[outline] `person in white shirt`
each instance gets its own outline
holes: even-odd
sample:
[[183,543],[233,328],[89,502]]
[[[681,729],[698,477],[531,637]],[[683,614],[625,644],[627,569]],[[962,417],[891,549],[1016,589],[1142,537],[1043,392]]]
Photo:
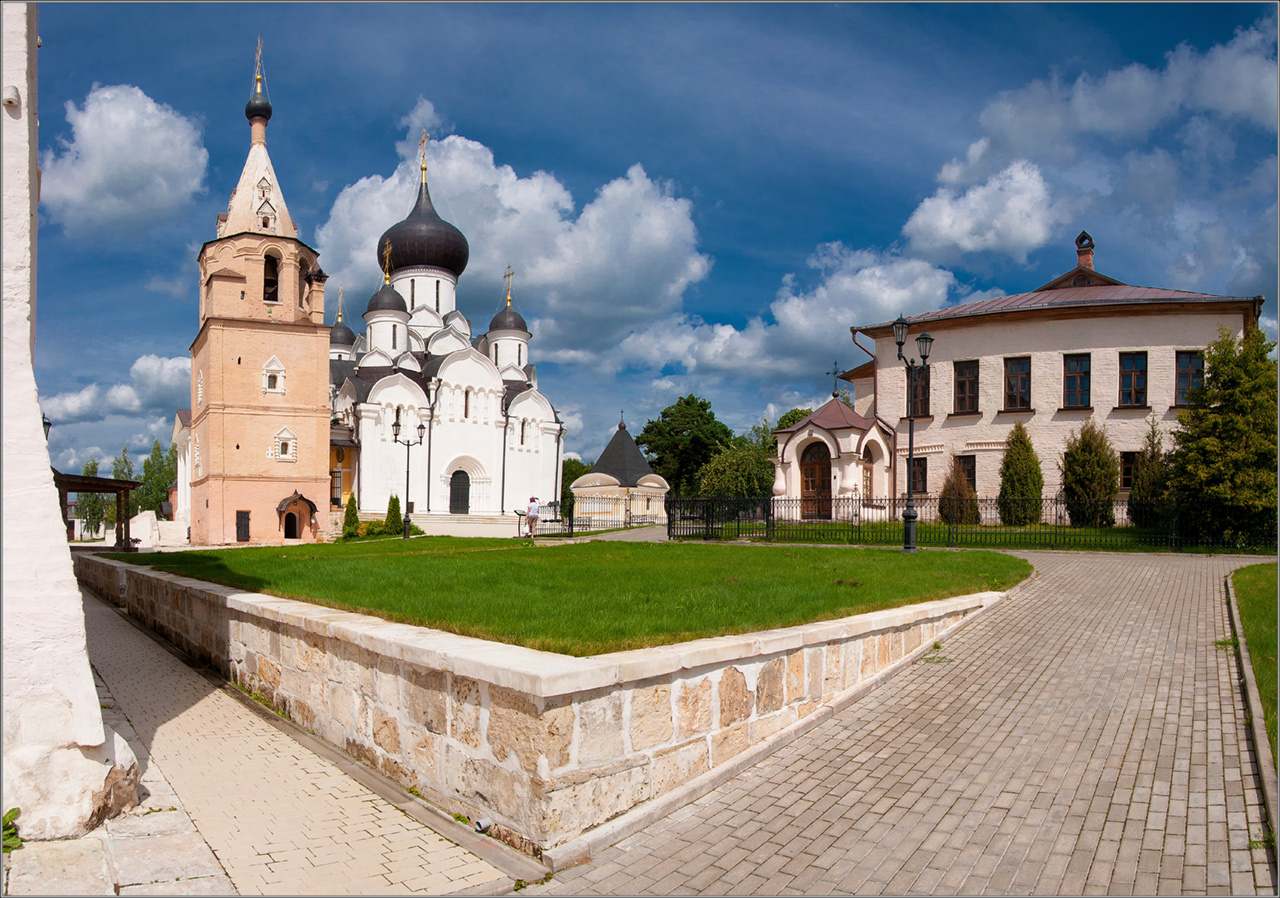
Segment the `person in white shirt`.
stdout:
[[537,497],[530,497],[526,515],[526,522],[528,530],[528,537],[533,538],[540,511]]

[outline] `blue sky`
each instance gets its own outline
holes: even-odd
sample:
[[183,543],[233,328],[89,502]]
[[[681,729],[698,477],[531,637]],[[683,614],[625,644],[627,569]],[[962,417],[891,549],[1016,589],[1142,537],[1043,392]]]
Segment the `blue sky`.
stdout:
[[245,117],[258,35],[273,112],[267,144],[300,238],[321,251],[332,322],[340,283],[353,327],[380,279],[373,244],[413,206],[418,133],[428,128],[431,190],[438,209],[468,235],[472,259],[459,284],[459,304],[478,334],[500,304],[504,267],[514,266],[516,306],[530,322],[540,386],[567,422],[567,450],[593,460],[624,410],[633,432],[684,393],[699,393],[734,430],[829,395],[832,360],[847,368],[866,359],[850,342],[849,326],[1033,288],[1074,266],[1073,236],[1087,228],[1097,241],[1096,268],[1129,283],[1265,298],[1264,325],[1275,334],[1277,284],[1277,24],[1274,4],[375,5],[321,4],[40,5],[39,95],[41,166],[36,373],[55,465],[64,470],[168,440],[175,408],[189,405],[189,348],[197,329],[195,254],[224,210],[249,148]]

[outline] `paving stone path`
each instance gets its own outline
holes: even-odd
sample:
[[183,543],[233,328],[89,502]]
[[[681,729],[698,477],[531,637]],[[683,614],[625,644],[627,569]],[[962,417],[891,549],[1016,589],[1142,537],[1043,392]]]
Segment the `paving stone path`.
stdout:
[[917,663],[883,687],[748,771],[672,815],[527,893],[872,894],[1227,894],[1276,893],[1273,854],[1257,844],[1263,825],[1262,800],[1232,651],[1214,645],[1231,635],[1222,582],[1231,569],[1263,559],[1019,552],[1038,567],[1037,581],[948,640],[931,663]]
[[511,882],[501,870],[413,819],[321,757],[267,723],[154,642],[100,600],[86,594],[85,609],[91,661],[150,754],[145,762],[159,767],[197,829],[240,894],[371,894],[444,893],[495,885],[497,892],[509,890]]

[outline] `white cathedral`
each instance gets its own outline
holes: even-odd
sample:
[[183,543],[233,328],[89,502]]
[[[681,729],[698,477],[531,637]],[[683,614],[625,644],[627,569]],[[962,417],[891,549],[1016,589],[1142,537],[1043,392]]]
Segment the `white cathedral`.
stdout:
[[456,285],[468,262],[469,246],[463,234],[434,210],[427,183],[424,143],[418,199],[407,217],[384,232],[377,245],[385,282],[370,299],[363,316],[367,332],[358,336],[344,323],[341,306],[330,336],[331,448],[331,505],[343,506],[353,490],[361,512],[385,511],[391,495],[399,495],[420,525],[439,515],[509,516],[535,495],[545,503],[558,499],[563,427],[553,406],[537,388],[537,374],[529,354],[530,333],[522,316],[512,308],[511,271],[507,271],[505,300],[484,334],[473,337],[470,323],[456,306]]
[[324,275],[316,251],[299,241],[266,151],[266,129],[272,113],[259,73],[245,112],[251,126],[250,153],[214,239],[202,246],[200,329],[192,348],[192,407],[176,414],[173,436],[180,456],[175,515],[189,525],[191,541],[206,544],[326,539],[340,534],[345,505],[353,495],[362,519],[382,518],[393,495],[426,533],[514,535],[518,511],[535,495],[545,504],[558,500],[564,430],[554,407],[538,389],[526,321],[512,306],[512,273],[507,269],[505,296],[486,333],[473,336],[471,324],[457,306],[457,285],[470,256],[462,231],[438,215],[429,196],[424,133],[418,194],[409,216],[387,229],[377,244],[384,281],[364,310],[365,332],[357,335],[344,320],[341,295],[335,324],[324,327]]

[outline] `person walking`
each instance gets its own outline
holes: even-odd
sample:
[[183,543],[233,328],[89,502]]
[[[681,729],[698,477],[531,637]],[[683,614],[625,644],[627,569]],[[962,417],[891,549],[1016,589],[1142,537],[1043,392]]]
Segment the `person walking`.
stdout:
[[528,535],[531,539],[534,536],[540,510],[537,496],[530,497],[526,513],[526,522],[528,530]]

